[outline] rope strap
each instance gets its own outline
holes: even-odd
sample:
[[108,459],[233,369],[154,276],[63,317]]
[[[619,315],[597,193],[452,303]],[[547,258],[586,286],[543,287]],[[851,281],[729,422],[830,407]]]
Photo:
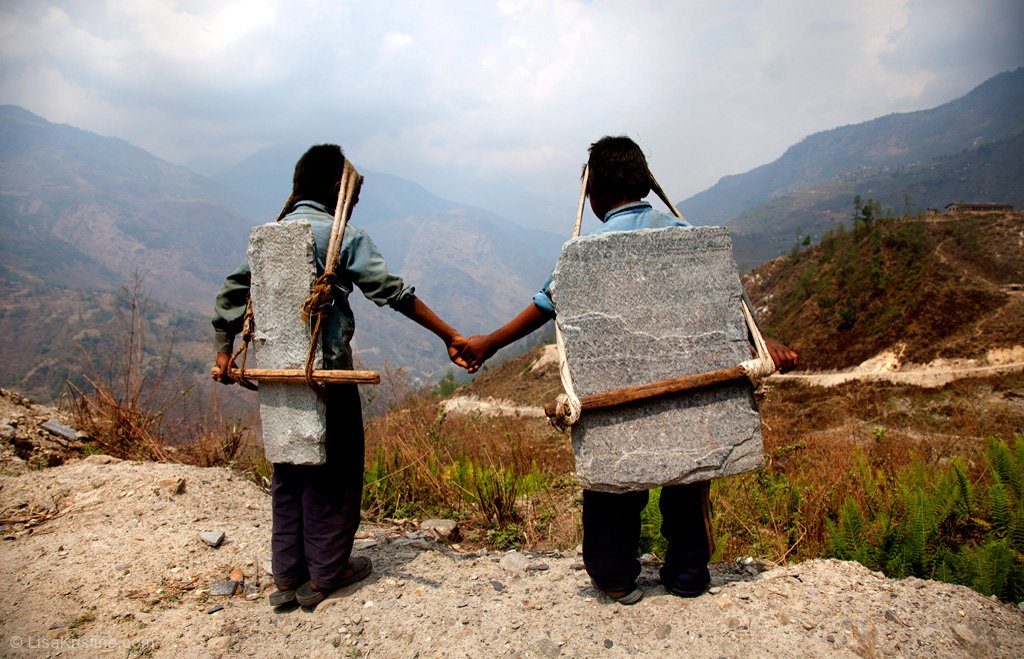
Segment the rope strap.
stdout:
[[359,194],[363,179],[347,158],[344,163],[340,186],[340,197],[336,207],[328,246],[324,272],[315,281],[311,287],[309,296],[302,306],[302,319],[310,325],[310,341],[304,369],[306,383],[322,398],[324,393],[322,386],[313,380],[313,376],[322,322],[326,316],[328,308],[334,304],[334,292],[337,281],[336,271],[347,224]]

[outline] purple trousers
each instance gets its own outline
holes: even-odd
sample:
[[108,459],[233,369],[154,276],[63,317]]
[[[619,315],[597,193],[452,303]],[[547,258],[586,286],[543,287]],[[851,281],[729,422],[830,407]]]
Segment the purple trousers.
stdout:
[[272,561],[275,585],[295,588],[309,581],[323,588],[336,588],[348,567],[355,534],[359,526],[364,462],[364,440],[360,401],[356,385],[331,385],[326,390],[326,462],[321,466],[274,464],[272,487],[273,528],[272,535]]

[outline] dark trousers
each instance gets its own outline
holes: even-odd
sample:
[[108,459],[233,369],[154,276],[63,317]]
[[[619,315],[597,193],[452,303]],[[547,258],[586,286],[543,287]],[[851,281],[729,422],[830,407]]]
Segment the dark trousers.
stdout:
[[[648,491],[613,493],[583,490],[583,558],[588,574],[600,589],[616,591],[633,589],[641,569],[637,556],[641,534],[641,514],[648,501]],[[659,503],[662,519],[661,533],[668,541],[668,550],[661,572],[662,581],[669,590],[690,590],[694,584],[707,581],[707,563],[710,557],[704,519],[703,494],[708,482],[662,487]]]
[[326,462],[322,466],[275,464],[272,485],[273,530],[272,535],[272,560],[275,584],[296,588],[310,580],[320,588],[337,587],[348,566],[355,534],[359,526],[364,462],[364,439],[360,401],[356,385],[333,385],[326,389]]

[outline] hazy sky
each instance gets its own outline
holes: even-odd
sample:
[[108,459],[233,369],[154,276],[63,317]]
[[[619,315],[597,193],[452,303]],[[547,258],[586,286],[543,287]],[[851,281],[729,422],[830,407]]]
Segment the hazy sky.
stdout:
[[652,168],[672,197],[681,199],[714,183],[719,177],[775,160],[788,145],[813,132],[894,112],[926,108],[957,97],[994,74],[1024,64],[1024,1],[885,0],[877,2],[720,0],[708,2],[517,1],[481,2],[339,2],[335,0],[269,0],[228,3],[195,0],[122,0],[62,2],[5,0],[0,10],[0,102],[19,104],[49,119],[125,139],[171,161],[211,174],[263,147],[280,142],[339,141],[358,165],[411,178],[450,198],[501,207],[514,196],[573,206],[586,146],[602,134],[634,135],[651,157]]

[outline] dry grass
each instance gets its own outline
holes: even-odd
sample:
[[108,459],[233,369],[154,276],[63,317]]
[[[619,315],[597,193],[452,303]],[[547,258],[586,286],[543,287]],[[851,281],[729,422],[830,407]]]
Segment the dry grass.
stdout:
[[172,372],[174,344],[167,345],[159,358],[147,357],[145,346],[148,337],[144,330],[147,304],[140,277],[136,276],[132,283],[124,288],[127,309],[121,324],[123,331],[120,349],[103,364],[86,355],[91,372],[84,376],[86,387],[67,382],[68,394],[63,403],[71,414],[77,427],[92,438],[87,450],[96,450],[125,459],[180,462],[202,466],[228,465],[260,477],[268,475],[269,471],[251,426],[239,419],[225,419],[218,396],[198,396],[195,383],[186,373]]

